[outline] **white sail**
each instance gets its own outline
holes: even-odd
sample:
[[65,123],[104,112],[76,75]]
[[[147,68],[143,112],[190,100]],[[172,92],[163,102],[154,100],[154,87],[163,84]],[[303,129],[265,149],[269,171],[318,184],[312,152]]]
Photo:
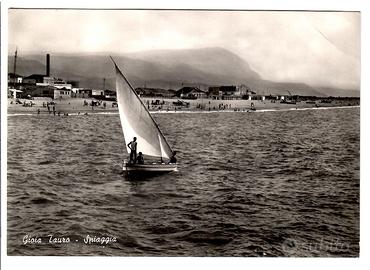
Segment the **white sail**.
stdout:
[[[116,73],[116,85],[117,99],[121,124],[126,144],[126,145],[136,137],[137,139],[137,152],[141,152],[145,155],[159,157],[170,158],[172,151],[168,143],[158,127],[158,126],[141,100],[134,89],[120,70],[115,63]],[[130,151],[127,146],[127,151]]]
[[160,135],[158,135],[159,145],[160,143],[161,156],[164,156],[166,151],[163,146],[163,143]]

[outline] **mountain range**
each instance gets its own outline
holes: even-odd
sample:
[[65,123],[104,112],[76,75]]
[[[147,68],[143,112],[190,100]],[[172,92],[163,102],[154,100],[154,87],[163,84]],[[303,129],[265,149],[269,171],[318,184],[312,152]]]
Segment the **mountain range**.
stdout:
[[[112,54],[118,65],[134,87],[154,87],[177,90],[182,86],[197,86],[205,91],[209,86],[220,85],[236,85],[245,84],[258,93],[265,94],[279,94],[288,95],[288,91],[294,95],[337,96],[359,96],[360,92],[355,90],[347,90],[324,87],[314,87],[303,83],[275,82],[263,79],[258,73],[251,68],[248,62],[228,50],[221,48],[206,48],[202,49],[172,50],[160,50],[126,54],[122,55]],[[111,89],[115,88],[115,79],[114,68],[108,54],[51,54],[51,75],[68,80],[79,81],[79,87],[103,88],[103,80],[105,77],[105,87]],[[16,73],[25,76],[33,74],[46,74],[46,58],[44,54],[30,54],[28,55],[19,55],[17,59],[17,68]],[[8,56],[8,64],[9,72],[13,72],[13,56]]]

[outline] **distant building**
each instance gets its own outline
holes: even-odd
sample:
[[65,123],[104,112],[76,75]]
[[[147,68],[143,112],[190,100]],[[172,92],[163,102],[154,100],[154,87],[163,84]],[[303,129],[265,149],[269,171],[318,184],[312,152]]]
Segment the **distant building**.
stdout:
[[104,90],[98,89],[92,89],[92,94],[93,98],[95,96],[100,96],[100,97],[104,96]]
[[54,99],[62,99],[71,98],[71,90],[69,89],[54,89]]
[[270,96],[266,96],[266,99],[271,100],[284,100],[285,98],[286,97],[282,95],[272,94],[268,95]]
[[236,99],[241,99],[241,89],[236,87],[237,86],[212,86],[214,87],[209,87],[208,94],[209,97],[213,99],[221,99],[225,100]]
[[234,99],[235,96],[240,96],[238,95],[237,94],[237,90],[236,86],[222,86],[221,85],[220,90],[222,93],[223,100],[224,99]]
[[205,98],[207,95],[208,94],[204,91],[196,87],[182,87],[182,88],[176,91],[176,96],[181,97],[179,98],[190,99]]
[[44,77],[43,79],[43,83],[47,85],[53,86],[54,84],[54,80],[55,82],[54,77]]
[[61,98],[67,98],[71,97],[72,89],[72,84],[77,86],[78,82],[72,81],[69,83],[60,78],[52,77],[50,74],[50,56],[48,53],[46,56],[46,74],[33,74],[29,76],[23,77],[19,75],[8,74],[8,79],[9,83],[18,83],[19,87],[22,91],[22,96],[40,97]]
[[218,100],[222,98],[222,92],[220,91],[220,87],[218,86],[214,87],[209,87],[208,92],[208,97],[213,99]]
[[252,91],[249,87],[243,84],[242,84],[238,86],[213,86],[209,87],[208,92],[208,97],[214,99],[230,100],[239,99],[243,99],[252,100],[256,93]]
[[22,76],[18,74],[13,75],[15,74],[13,73],[8,73],[8,84],[10,85],[15,83],[17,84],[21,84],[23,80],[23,76]]
[[239,85],[237,88],[237,92],[238,92],[241,97],[242,95],[242,97],[246,95],[247,93],[252,92],[250,88],[247,86],[243,84]]
[[113,90],[106,89],[104,92],[106,97],[113,97],[114,96],[115,98],[116,94],[116,91],[111,91]]
[[75,88],[71,89],[71,97],[80,98],[88,98],[92,97],[92,89],[78,88]]
[[265,96],[263,95],[253,95],[252,98],[252,100],[259,100],[264,101],[265,100]]
[[140,96],[153,97],[166,97],[170,98],[174,96],[175,96],[176,92],[175,90],[169,89],[157,88],[140,87],[135,89],[135,90]]
[[65,82],[63,79],[59,78],[54,78],[54,87],[58,89],[65,89],[70,90],[72,89],[72,85]]
[[25,98],[25,97],[29,96],[34,97],[48,97],[54,99],[62,99],[70,98],[71,96],[71,90],[67,89],[58,89],[52,86],[35,86],[31,85],[33,86],[27,86],[22,90],[21,97]]
[[33,74],[29,76],[23,78],[23,84],[37,85],[35,84],[37,83],[43,83],[44,81],[44,79],[45,75],[39,74]]
[[246,92],[242,94],[242,99],[249,100],[254,100],[258,99],[255,97],[257,96],[256,92],[252,91],[249,87],[247,87]]
[[45,97],[54,98],[54,87],[48,86],[40,86],[28,85],[30,86],[25,86],[22,90],[21,96],[22,98],[26,98],[27,96],[36,97]]
[[36,83],[37,86],[41,86],[45,87],[48,86],[52,86],[56,88],[57,89],[66,89],[70,90],[72,89],[72,85],[67,83],[62,79],[53,77],[45,77],[47,76],[43,77],[43,82],[41,83]]

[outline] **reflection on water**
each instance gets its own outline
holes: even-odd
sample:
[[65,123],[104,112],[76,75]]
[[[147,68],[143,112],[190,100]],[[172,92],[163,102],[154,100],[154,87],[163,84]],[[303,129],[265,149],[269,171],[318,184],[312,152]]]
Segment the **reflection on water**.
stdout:
[[[251,113],[171,114],[153,114],[168,140],[178,153],[179,171],[146,179],[128,179],[122,173],[122,160],[127,157],[118,115],[100,115],[57,117],[41,115],[11,116],[8,120],[8,255],[84,255],[149,256],[359,256],[359,108],[345,109]],[[69,236],[72,241],[65,245],[23,245],[22,240],[25,234],[35,236]],[[86,235],[117,237],[117,242],[106,246],[81,244]]]

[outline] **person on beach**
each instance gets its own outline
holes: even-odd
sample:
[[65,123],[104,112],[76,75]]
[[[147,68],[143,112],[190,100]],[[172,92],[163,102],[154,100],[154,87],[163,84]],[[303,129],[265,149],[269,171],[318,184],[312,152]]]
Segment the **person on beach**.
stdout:
[[172,155],[169,162],[171,164],[176,164],[177,162],[177,160],[175,156],[176,156],[176,151],[174,151],[173,150]]
[[144,163],[144,159],[141,151],[140,153],[139,151],[137,159],[137,163],[143,165]]
[[40,113],[40,109],[38,109],[37,112],[38,116]]
[[134,163],[134,164],[136,163],[137,155],[137,141],[136,143],[137,138],[135,137],[134,136],[133,141],[132,141],[127,145],[130,149],[131,150],[130,153],[130,159],[129,163]]

